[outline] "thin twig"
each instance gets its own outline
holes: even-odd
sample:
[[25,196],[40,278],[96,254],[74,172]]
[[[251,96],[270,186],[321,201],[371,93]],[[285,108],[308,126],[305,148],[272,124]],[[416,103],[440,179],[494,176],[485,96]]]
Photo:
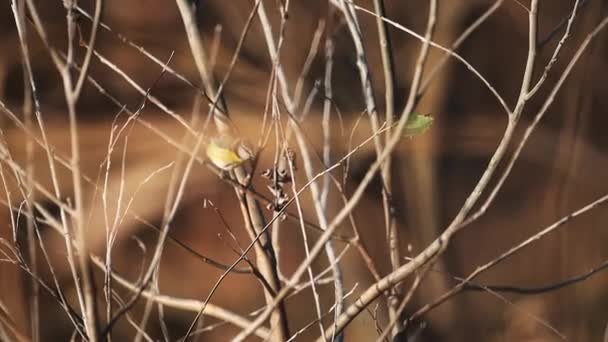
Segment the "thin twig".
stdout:
[[[499,93],[495,87],[474,67],[465,59],[460,55],[452,50],[430,40],[429,45],[447,53],[467,67],[490,91],[501,105],[506,113],[511,113],[511,110],[504,99]],[[425,38],[414,31],[392,20],[385,18],[381,18],[383,21],[396,28],[407,33],[413,37],[425,43]],[[340,0],[349,2],[356,9],[372,16],[376,17],[377,15],[373,12],[355,4],[348,0]]]
[[[13,0],[11,6],[13,12],[19,37],[22,57],[23,61],[22,66],[24,78],[30,82],[24,82],[23,107],[23,113],[25,126],[31,130],[33,126],[32,119],[32,101],[36,107],[35,110],[39,111],[39,101],[35,86],[27,42],[27,32],[25,22],[25,3],[23,0],[16,4]],[[33,219],[34,213],[34,206],[32,202],[33,195],[34,163],[34,142],[32,138],[28,137],[25,142],[26,156],[25,202],[27,212],[26,221],[28,252],[30,266],[33,274],[38,274],[36,251],[35,223]],[[34,342],[40,341],[40,323],[39,300],[39,285],[33,278],[31,281],[31,289],[32,293],[30,297],[31,337]],[[13,225],[15,240],[17,227]]]
[[[571,220],[598,207],[608,204],[608,195],[604,195],[596,200],[571,213],[543,229],[537,233],[485,264],[479,267],[466,278],[462,279],[460,283],[449,291],[445,293],[436,300],[431,303],[424,306],[411,316],[409,320],[414,320],[447,300],[465,289],[473,280],[486,271],[492,268],[498,264],[509,258],[531,244],[541,239],[567,223]],[[581,279],[585,279],[594,273],[588,273],[590,274],[581,276]],[[551,286],[542,290],[553,290]],[[573,284],[568,282],[566,285]]]
[[[207,59],[191,8],[185,0],[176,0],[186,31],[190,47],[198,70],[207,92],[214,100],[212,112],[218,130],[222,133],[231,133],[234,129],[226,112],[226,104],[223,100],[222,91],[225,81],[216,89],[215,82],[207,64]],[[274,291],[279,290],[278,274],[275,261],[276,257],[272,248],[270,238],[266,235],[255,245],[258,267],[266,280],[269,281]],[[265,225],[258,202],[250,193],[244,192],[244,201],[246,201],[247,211],[244,215],[245,222],[251,220],[253,231],[250,235],[255,236],[262,233],[262,229]],[[287,335],[287,322],[283,308],[279,308],[273,312],[272,332],[275,340],[284,340]],[[243,167],[239,166],[234,170],[239,184],[246,184],[247,176]],[[206,305],[203,305],[190,326],[185,336],[186,341]],[[252,13],[259,12],[263,7],[262,3],[258,0],[253,7]],[[273,296],[265,287],[264,292],[268,302]],[[223,112],[213,111],[218,102]],[[244,38],[249,29],[249,25],[243,30],[242,39]],[[240,193],[239,189],[235,186],[235,192]],[[234,56],[234,62],[238,53],[238,49]],[[246,203],[241,202],[241,207]],[[220,283],[216,281],[216,287]]]
[[[450,48],[451,51],[456,51],[462,44],[468,38],[484,23],[498,10],[505,0],[496,0],[492,6],[491,6],[468,27],[461,34],[453,43]],[[417,102],[424,93],[425,93],[432,81],[440,70],[443,68],[451,56],[448,52],[444,52],[444,54],[440,61],[434,64],[428,74],[422,82],[419,88],[417,96],[418,96]]]
[[536,114],[532,122],[527,128],[516,149],[499,178],[496,184],[480,208],[462,223],[461,226],[466,226],[475,221],[485,213],[491,204],[501,188],[519,157],[529,138],[546,112],[553,102],[558,92],[580,58],[587,48],[592,39],[605,27],[608,22],[608,17],[605,17],[586,38],[577,50],[575,54],[572,58],[543,104],[541,109]]
[[[153,301],[168,307],[174,308],[187,311],[196,312],[201,307],[201,302],[190,299],[184,299],[176,297],[158,294],[148,290],[144,290],[141,295]],[[205,314],[222,320],[243,328],[248,326],[250,322],[240,316],[215,305],[211,303],[207,303]],[[139,286],[130,282],[111,270],[106,269],[102,260],[94,256],[90,256],[93,263],[105,272],[110,274],[115,281],[131,291],[135,293],[139,290]],[[256,329],[256,335],[262,338],[267,338],[270,332],[264,328]]]

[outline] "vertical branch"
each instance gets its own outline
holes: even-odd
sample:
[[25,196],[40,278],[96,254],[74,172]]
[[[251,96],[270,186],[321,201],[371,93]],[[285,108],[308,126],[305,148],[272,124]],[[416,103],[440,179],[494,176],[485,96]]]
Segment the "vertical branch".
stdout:
[[[258,15],[263,28],[263,32],[269,54],[274,66],[274,72],[276,73],[283,101],[286,106],[290,116],[288,120],[292,129],[297,129],[297,123],[293,121],[294,102],[289,94],[286,78],[281,64],[279,64],[277,46],[272,35],[272,29],[265,11],[264,4],[260,2],[258,10]],[[311,196],[318,222],[322,229],[328,229],[328,222],[327,213],[321,204],[321,192],[314,178],[314,171],[310,163],[311,159],[308,156],[306,145],[303,139],[298,139],[299,149],[303,156],[302,160],[304,164],[307,178],[311,184]],[[343,305],[344,290],[343,285],[342,274],[333,243],[332,241],[328,241],[324,246],[325,252],[332,267],[332,271],[334,279],[334,286],[336,306],[335,311],[337,316],[341,312]],[[338,339],[342,338],[338,335]]]
[[[73,225],[76,232],[76,237],[78,248],[78,258],[83,286],[83,293],[86,313],[85,317],[85,326],[89,340],[93,342],[98,341],[98,325],[96,291],[89,256],[84,218],[84,211],[83,188],[80,165],[80,147],[78,135],[78,124],[76,107],[79,97],[81,88],[74,88],[70,67],[74,62],[74,45],[75,21],[74,0],[68,0],[63,4],[66,8],[68,42],[67,63],[58,69],[62,78],[69,118],[71,153],[70,164],[72,168],[72,179],[74,190],[74,208]],[[91,45],[89,45],[87,55],[89,60],[94,46],[97,27],[93,27]],[[86,72],[84,68],[81,77],[86,77]],[[98,0],[98,10],[101,11],[101,5]],[[96,24],[99,25],[99,19]]]
[[[379,121],[370,72],[360,27],[352,3],[342,0],[339,3],[355,46],[357,65],[366,106],[373,132],[379,132]],[[388,156],[381,165],[382,197],[386,229],[386,234],[389,246],[391,264],[395,269],[400,265],[399,250],[399,241],[396,223],[392,207],[391,185],[391,156]],[[374,5],[378,15],[377,24],[379,32],[385,82],[385,100],[386,112],[385,116],[388,124],[393,122],[394,106],[393,94],[394,82],[394,73],[390,48],[386,27],[381,19],[384,15],[384,8],[382,0],[375,0]],[[397,287],[388,298],[389,316],[393,317],[399,302]],[[374,135],[374,144],[377,157],[379,159],[383,148],[380,136]],[[390,138],[390,131],[387,131],[385,144],[388,145]]]
[[[74,204],[73,227],[76,232],[76,239],[78,243],[78,259],[82,282],[82,291],[78,290],[81,306],[84,306],[83,313],[87,333],[89,340],[95,342],[98,338],[98,325],[95,288],[92,273],[90,266],[84,223],[83,202],[79,151],[78,132],[76,114],[76,106],[80,93],[80,88],[74,89],[69,68],[73,64],[74,52],[74,34],[75,30],[74,1],[67,1],[63,4],[66,8],[68,42],[67,63],[62,63],[59,57],[51,47],[35,7],[32,1],[28,0],[27,5],[30,10],[34,24],[40,35],[45,45],[49,50],[54,63],[61,76],[69,115],[71,152],[70,165],[72,169],[72,179],[74,190]],[[92,30],[89,49],[93,50],[102,7],[101,0],[98,0],[96,10],[97,19]],[[71,249],[71,238],[66,234],[68,249],[68,255]],[[61,213],[65,226],[66,232],[70,230],[65,219],[65,214]],[[54,178],[55,193],[58,193],[58,186]],[[53,173],[53,164],[51,156],[49,162]],[[86,68],[82,73],[81,77],[86,78]],[[92,51],[88,51],[87,54],[89,61]],[[74,266],[72,272],[75,278]],[[76,278],[76,284],[80,283]],[[41,117],[38,122],[41,123]],[[49,155],[50,151],[46,150]]]
[[177,5],[182,19],[183,20],[189,45],[191,49],[194,61],[205,90],[209,98],[214,99],[218,106],[221,112],[225,112],[227,108],[222,95],[217,99],[215,99],[218,94],[214,81],[214,78],[210,69],[207,60],[206,51],[203,46],[201,36],[199,31],[194,13],[193,5],[189,5],[187,1],[183,0],[176,0]]
[[381,18],[385,16],[385,9],[384,0],[374,0],[374,8],[377,14],[376,21],[378,32],[385,84],[384,90],[385,94],[385,105],[387,125],[390,127],[393,123],[394,107],[394,73],[395,73],[393,52],[387,25]]
[[[408,117],[414,108],[415,105],[416,95],[420,86],[421,81],[424,69],[428,56],[430,46],[435,26],[437,13],[437,0],[431,0],[429,4],[429,12],[425,34],[422,46],[420,50],[416,65],[412,82],[405,107],[403,108],[402,116]],[[403,132],[396,131],[395,134],[400,134]]]
[[[106,157],[106,170],[101,194],[105,231],[106,235],[105,237],[106,247],[105,260],[107,268],[111,270],[112,260],[112,229],[115,227],[110,227],[108,208],[108,198],[107,194],[110,171],[111,168],[112,154],[114,142],[114,134],[117,127],[114,121],[110,133]],[[106,318],[109,322],[111,318],[113,308],[112,293],[112,278],[109,273],[106,272],[104,280],[104,294],[106,302]],[[115,221],[118,217],[118,213],[119,209],[117,204]],[[111,332],[107,338],[111,341]]]
[[88,47],[85,53],[85,56],[82,63],[79,75],[73,90],[73,94],[74,98],[78,99],[86,79],[92,58],[95,44],[96,44],[97,35],[101,21],[101,17],[104,5],[104,0],[96,0],[95,5],[94,14],[92,22],[90,37],[87,45]]
[[[298,217],[302,234],[302,238],[304,246],[304,251],[307,257],[310,255],[310,249],[308,239],[308,234],[304,225],[304,214],[300,200],[300,196],[297,195],[296,180],[294,161],[288,156],[286,156],[288,166],[291,179],[290,178],[293,196],[296,202],[296,207],[298,211]],[[325,330],[323,327],[321,302],[320,301],[314,274],[312,270],[312,266],[308,266],[308,275],[313,296],[315,300],[315,308],[317,311],[317,317],[322,336],[324,341],[327,341],[327,336],[325,336]],[[287,154],[287,147],[281,147],[280,150]],[[308,159],[305,163],[310,163]]]
[[[427,24],[424,39],[418,56],[406,104],[401,115],[407,121],[416,104],[416,95],[420,86],[421,80],[428,57],[430,45],[433,35],[435,27],[438,8],[437,0],[430,0],[429,5]],[[399,252],[399,238],[397,230],[393,221],[390,227],[389,244],[391,256],[391,262],[394,272],[401,266],[401,256]],[[392,327],[392,336],[394,337],[402,331],[402,320],[398,317],[403,310],[399,308],[400,304],[398,302],[399,298],[395,298],[389,301],[389,315],[395,323]],[[410,293],[413,293],[415,287],[412,287]],[[399,288],[397,287],[396,293],[399,294]],[[395,134],[402,134],[398,130]],[[376,17],[378,21],[382,17]],[[403,303],[407,303],[404,299]],[[411,160],[415,160],[413,157]]]
[[[263,276],[271,287],[272,293],[266,288],[264,288],[264,293],[268,304],[272,302],[276,293],[280,290],[280,284],[278,276],[276,257],[272,244],[272,240],[267,231],[263,231],[266,225],[259,203],[252,194],[248,192],[243,194],[243,198],[245,206],[248,210],[249,220],[251,220],[251,225],[246,225],[253,229],[249,232],[253,242],[257,236],[260,236],[255,246],[257,266]],[[288,328],[288,324],[284,304],[282,301],[274,310],[270,320],[273,331],[273,337],[272,341],[285,341],[289,335]],[[244,182],[247,177],[246,171],[241,166],[235,170],[235,174],[239,182]],[[235,188],[235,191],[241,192],[242,190]]]
[[[330,144],[331,134],[330,123],[333,98],[332,79],[334,52],[334,45],[332,36],[328,29],[326,36],[325,53],[325,68],[324,89],[325,93],[323,107],[323,118],[322,122],[323,136],[323,164],[326,168],[330,166],[331,162],[331,148]],[[328,241],[325,250],[333,272],[335,287],[335,307],[334,316],[336,317],[342,312],[343,308],[344,289],[342,272],[339,266],[334,245],[332,241]],[[329,193],[331,173],[326,173],[323,178],[322,190],[318,191],[316,182],[311,184],[311,189],[315,209],[319,222],[323,229],[327,229],[327,202]],[[303,155],[307,179],[311,180],[313,177],[311,162],[307,148],[303,138],[295,121],[290,119],[291,127],[296,127],[296,133],[298,140],[299,148]],[[339,334],[336,336],[332,336],[332,340],[339,341],[343,341],[343,335]],[[327,338],[322,330],[323,339]]]
[[[378,129],[378,121],[376,104],[373,92],[372,82],[366,53],[361,34],[359,23],[351,3],[346,0],[340,0],[340,8],[343,14],[355,46],[356,54],[356,63],[359,71],[362,90],[364,95],[366,109],[371,118],[372,123],[372,127],[376,132]],[[374,142],[377,149],[381,149],[379,137]]]
[[[312,164],[312,159],[303,134],[297,122],[290,116],[290,127],[293,131],[295,135],[301,155],[301,159],[304,166],[304,170],[309,183],[315,211],[319,224],[323,230],[329,229],[329,223],[327,218],[325,209],[321,203],[321,189],[319,189],[319,185],[315,180],[314,170]],[[342,312],[344,304],[343,303],[344,293],[342,273],[337,261],[337,257],[333,241],[328,240],[325,246],[325,252],[331,265],[334,278],[335,288],[335,299],[336,303],[335,312],[336,318]],[[338,333],[335,340],[341,340],[343,335]],[[311,253],[307,250],[307,259],[311,258]],[[327,334],[322,336],[334,336],[331,334]]]
[[[394,64],[391,44],[386,23],[381,18],[385,17],[385,8],[383,0],[374,0],[374,8],[377,15],[376,21],[379,38],[381,57],[382,59],[385,87],[384,86],[385,96],[386,124],[391,127],[394,121]],[[392,157],[388,156],[385,161],[381,173],[384,181],[383,198],[384,214],[390,260],[393,271],[401,265],[399,232],[396,222],[392,196],[392,176],[391,171]],[[387,302],[389,315],[389,319],[398,323],[393,325],[391,336],[397,336],[401,328],[398,310],[400,294],[400,290],[397,285],[390,291]],[[390,130],[385,135],[385,144],[388,144],[390,140]]]
[[[356,62],[359,73],[360,80],[365,102],[366,110],[370,118],[371,125],[373,132],[378,132],[380,127],[378,115],[371,77],[362,35],[357,17],[352,3],[347,0],[339,0],[339,4],[334,4],[340,7],[346,22],[356,50]],[[377,156],[379,157],[383,149],[381,140],[379,136],[374,134],[374,144]],[[388,189],[383,177],[383,189],[382,193],[384,206],[388,208],[389,199],[390,195],[387,193]],[[382,163],[382,176],[388,164]]]
[[[36,252],[36,239],[35,230],[33,197],[34,165],[34,142],[32,138],[28,136],[25,144],[26,160],[25,200],[27,213],[26,220],[27,242],[28,246],[29,266],[33,274],[38,275],[38,270]],[[24,61],[23,66],[23,76],[24,80],[31,80],[31,69],[27,44],[27,34],[25,22],[25,1],[19,1],[16,5],[14,0],[11,5],[19,34],[22,57]],[[30,313],[31,337],[32,341],[40,341],[39,321],[40,317],[39,306],[39,292],[40,288],[38,283],[33,277],[31,280]],[[33,82],[24,82],[23,111],[25,127],[30,131],[33,125],[32,118],[32,100],[35,95],[34,93]]]
[[[333,99],[332,82],[333,61],[334,55],[334,43],[330,33],[326,34],[325,51],[325,66],[324,89],[325,95],[323,105],[323,117],[322,121],[323,137],[323,163],[325,167],[329,166],[331,162],[331,149],[330,142],[331,136],[330,123],[332,103]],[[324,176],[322,190],[320,200],[322,207],[326,208],[330,182],[330,175],[329,173]]]
[[[67,210],[61,201],[62,195],[59,184],[59,180],[55,164],[55,158],[52,153],[51,147],[46,136],[46,130],[40,109],[39,103],[36,97],[36,89],[29,60],[29,54],[25,59],[26,66],[29,71],[29,82],[33,90],[32,94],[34,97],[35,111],[38,124],[42,138],[42,145],[45,151],[55,195],[58,201],[57,203],[60,208],[60,216],[63,229],[64,242],[66,247],[68,263],[73,280],[81,312],[85,312],[85,305],[83,295],[82,287],[79,281],[74,247],[72,243],[73,235],[68,223]],[[43,25],[38,15],[37,10],[32,0],[26,0],[27,7],[30,13],[34,26],[42,40],[48,50],[55,65],[58,70],[63,69],[63,64],[57,53],[50,45]],[[20,44],[25,48],[22,52],[28,54],[28,50],[26,44]],[[69,162],[64,163],[71,168]]]
[[[212,74],[208,67],[206,55],[192,10],[185,0],[176,0],[186,31],[191,50],[198,70],[207,92],[214,101],[212,110],[219,101],[221,111],[214,110],[213,114],[217,128],[222,133],[233,133],[233,129],[227,116],[226,105],[222,99],[222,94],[216,90]],[[276,258],[272,245],[272,241],[268,233],[264,232],[265,222],[259,203],[251,193],[247,192],[242,197],[247,210],[245,220],[251,221],[253,230],[249,234],[254,237],[261,234],[259,241],[255,245],[256,257],[260,272],[270,285],[271,291],[275,293],[281,290],[276,265]],[[287,339],[288,334],[287,321],[283,304],[273,310],[272,319],[273,341],[282,341]],[[242,185],[248,184],[248,175],[243,166],[239,166],[233,171],[238,182]],[[272,302],[274,294],[264,287],[264,294],[268,303]],[[191,326],[185,338],[189,335],[194,325]],[[262,7],[259,0],[255,6]],[[235,186],[235,191],[242,192],[239,188]]]
[[282,98],[287,108],[291,112],[293,112],[294,103],[289,93],[287,81],[284,71],[281,64],[277,62],[278,60],[278,52],[276,44],[272,34],[272,30],[263,2],[260,2],[257,11],[261,24],[264,37],[271,60],[276,67],[275,73],[276,72],[280,87]]

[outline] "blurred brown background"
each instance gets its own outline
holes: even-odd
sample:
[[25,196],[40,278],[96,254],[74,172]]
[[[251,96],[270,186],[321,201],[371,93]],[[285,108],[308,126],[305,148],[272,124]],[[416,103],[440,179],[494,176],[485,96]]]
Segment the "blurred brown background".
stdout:
[[[466,276],[476,268],[556,220],[608,192],[608,86],[608,33],[602,32],[585,53],[525,149],[510,178],[484,217],[457,236],[437,267],[423,283],[408,311],[414,311],[457,283],[452,276]],[[445,65],[416,110],[433,115],[436,124],[422,137],[402,142],[394,164],[396,200],[404,250],[421,251],[451,220],[482,173],[504,130],[507,117],[494,97],[465,66],[452,60]],[[608,276],[602,273],[563,289],[535,296],[466,292],[427,314],[421,341],[562,341],[549,325],[571,341],[600,341],[608,320]],[[538,288],[587,271],[608,259],[608,209],[601,207],[577,219],[486,273],[478,283]],[[490,81],[512,106],[518,94],[527,50],[527,14],[518,1],[509,0],[457,50]],[[197,251],[229,264],[234,257],[217,214],[203,206],[203,198],[213,201],[246,246],[247,242],[232,189],[204,167],[196,164],[171,234]],[[103,22],[165,62],[174,50],[170,66],[198,85],[199,81],[176,5],[171,1],[141,0],[106,1]],[[114,150],[109,194],[118,194],[123,179],[127,199],[135,195],[131,210],[152,224],[160,224],[171,172],[161,172],[143,186],[139,185],[154,171],[176,159],[178,150],[151,129],[137,123],[130,132],[123,175],[121,171],[123,139]],[[94,181],[106,171],[100,166],[106,155],[112,122],[123,104],[134,112],[144,97],[114,71],[94,58],[90,75],[118,102],[114,102],[88,83],[78,104],[83,173]],[[258,19],[254,22],[227,88],[227,101],[240,131],[255,141],[260,131],[271,67]],[[344,133],[338,120],[334,120],[333,153],[335,160],[347,151],[350,131],[364,109],[352,41],[345,27],[335,29],[334,102],[341,111]],[[29,36],[33,67],[49,139],[64,156],[70,155],[62,81],[30,25]],[[160,292],[186,298],[204,299],[221,271],[199,261],[180,247],[169,242],[162,258]],[[214,72],[220,80],[224,75],[253,1],[200,1],[198,14],[205,44],[212,42],[217,25],[221,25],[220,47]],[[329,15],[325,1],[292,1],[280,58],[293,88],[305,60],[319,19]],[[24,89],[19,42],[9,1],[0,2],[0,99],[20,116]],[[137,277],[142,260],[148,260],[152,251],[140,251],[138,240],[152,247],[158,233],[131,217],[124,218],[113,254],[115,270],[131,280]],[[571,37],[543,89],[529,105],[522,120],[525,127],[588,32],[608,13],[607,1],[589,0],[581,7]],[[97,45],[98,52],[120,68],[144,89],[152,85],[162,68],[102,28]],[[449,47],[459,34],[495,2],[482,0],[470,1],[440,0],[435,42]],[[384,236],[380,185],[373,185],[354,214],[384,275],[390,269]],[[27,307],[29,276],[10,263],[0,263],[0,300],[24,332],[28,330]],[[212,302],[244,315],[263,305],[260,286],[250,275],[229,275]],[[396,63],[396,109],[403,107],[420,43],[402,31],[390,28]],[[164,74],[151,92],[171,110],[190,121],[195,90],[172,75]],[[43,292],[41,307],[42,336],[45,341],[68,340],[73,330],[57,303]],[[417,32],[424,32],[428,1],[387,1],[387,17]],[[377,99],[383,101],[383,80],[375,19],[359,12]],[[286,220],[282,231],[281,270],[288,275],[304,256],[299,226]],[[91,184],[86,189],[91,249],[98,255],[104,255],[103,207]],[[61,1],[36,2],[55,47],[65,48],[65,14]],[[542,40],[569,15],[574,1],[557,0],[540,4],[539,36]],[[40,230],[68,295],[74,300],[61,237],[43,225]],[[155,105],[148,103],[140,117],[175,141],[181,141],[185,129]],[[352,249],[344,258],[346,285],[357,286],[351,300],[374,280]],[[309,292],[287,300],[292,331],[302,327],[316,316]],[[3,113],[1,117],[3,135],[15,160],[25,166],[25,134]],[[346,329],[347,341],[367,341],[377,338],[371,313],[364,313]],[[354,155],[347,187],[352,190],[376,156],[370,147]],[[183,334],[195,314],[169,309],[164,314],[174,340]],[[320,126],[321,100],[316,98],[307,124],[307,134],[319,151],[322,144]],[[50,190],[51,184],[44,150],[36,149],[35,178]],[[306,93],[323,77],[323,43],[306,80]],[[540,49],[536,80],[562,34],[563,28]],[[237,328],[227,325],[201,335],[200,340],[217,341],[233,335]],[[120,323],[114,339],[128,341],[135,331],[126,323]],[[273,0],[265,3],[278,35],[279,13]],[[11,239],[8,210],[4,208],[0,237]],[[69,172],[59,169],[63,194],[72,192]],[[333,290],[330,286],[321,288],[325,308],[331,305]],[[148,327],[152,338],[163,338],[154,316]],[[355,132],[355,141],[361,141],[370,134],[365,124]],[[273,161],[271,147],[262,154],[262,167]],[[314,326],[297,339],[306,341],[318,335]],[[428,65],[433,66],[443,54],[433,49]],[[91,14],[92,1],[81,1],[79,5]],[[339,198],[330,198],[333,210],[339,209]],[[90,21],[80,18],[84,32],[88,32]],[[372,8],[371,1],[356,1],[365,8]],[[46,207],[57,214],[58,208],[49,202]],[[314,267],[320,269],[327,263],[323,259]],[[140,315],[143,306],[135,309],[134,316]]]

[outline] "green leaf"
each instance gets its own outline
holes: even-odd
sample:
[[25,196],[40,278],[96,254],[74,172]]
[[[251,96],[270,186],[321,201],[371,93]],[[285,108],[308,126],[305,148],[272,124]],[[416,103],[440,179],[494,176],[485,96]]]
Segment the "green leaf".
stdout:
[[410,138],[423,133],[431,126],[433,122],[433,118],[429,115],[420,114],[413,112],[409,115],[404,132],[404,136],[410,137]]

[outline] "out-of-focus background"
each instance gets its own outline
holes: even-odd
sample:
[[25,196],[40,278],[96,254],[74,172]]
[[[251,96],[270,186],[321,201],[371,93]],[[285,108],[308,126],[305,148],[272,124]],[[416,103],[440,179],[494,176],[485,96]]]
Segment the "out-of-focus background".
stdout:
[[[161,222],[172,182],[170,168],[155,172],[181,157],[175,145],[191,146],[183,126],[170,113],[180,116],[184,122],[205,121],[206,101],[193,116],[195,89],[169,72],[160,76],[162,67],[125,42],[134,42],[198,86],[200,82],[176,4],[171,1],[137,0],[125,1],[107,0],[101,20],[113,31],[101,28],[90,73],[96,84],[87,82],[77,106],[82,173],[87,177],[84,196],[90,253],[103,257],[106,249],[104,213],[116,210],[115,200],[108,209],[103,207],[99,187],[106,183],[111,199],[122,195],[122,211],[129,202],[129,213],[119,223],[112,256],[114,270],[134,282],[151,256]],[[550,224],[608,192],[608,59],[607,32],[601,32],[584,53],[526,146],[506,183],[485,215],[457,236],[406,307],[406,316],[457,284],[457,280]],[[487,165],[506,127],[506,114],[494,96],[463,64],[451,58],[433,79],[415,111],[432,115],[435,123],[426,134],[400,142],[393,164],[394,201],[404,254],[415,256],[450,223]],[[601,341],[608,322],[608,276],[601,272],[557,290],[533,294],[468,290],[421,317],[425,324],[418,341]],[[327,26],[303,84],[304,94],[323,91],[327,31],[335,43],[333,74],[332,153],[333,161],[370,135],[353,42],[344,23],[326,1],[291,1],[280,57],[292,92],[308,55],[321,18]],[[518,96],[528,48],[527,1],[440,1],[434,41],[448,47],[493,4],[500,7],[456,50],[494,86],[512,108]],[[476,279],[479,284],[532,288],[548,286],[598,268],[608,257],[608,208],[598,207],[531,245]],[[170,231],[172,236],[200,253],[230,265],[237,256],[225,225],[230,225],[242,245],[249,244],[233,189],[205,166],[195,163]],[[256,17],[226,87],[226,102],[240,132],[257,143],[262,127],[272,66],[259,21]],[[28,43],[46,134],[55,154],[70,156],[69,128],[62,80],[31,23],[27,25]],[[225,75],[254,1],[200,1],[197,14],[204,45],[214,46],[213,71],[218,80]],[[203,301],[222,271],[201,261],[171,240],[165,248],[159,274],[159,293]],[[0,2],[0,100],[23,121],[24,84],[23,61],[10,1]],[[586,35],[608,14],[608,2],[601,0],[582,1],[568,41],[546,82],[525,110],[514,141],[519,139]],[[382,275],[391,271],[385,236],[380,181],[374,182],[354,212],[354,218]],[[28,336],[30,317],[31,276],[21,268],[7,261],[0,263],[0,304],[22,332]],[[574,0],[556,0],[540,3],[538,33],[541,44],[534,79],[538,79],[563,34]],[[34,178],[43,188],[54,189],[45,150],[35,144],[32,162],[27,163],[26,134],[5,111],[0,111],[1,137],[17,165],[33,165]],[[261,287],[252,275],[229,274],[211,302],[245,316],[264,305]],[[395,60],[395,108],[399,114],[406,100],[421,42],[393,26],[389,30]],[[40,325],[42,341],[68,341],[75,331],[56,299],[40,289]],[[70,302],[77,303],[62,235],[41,223],[38,228],[61,288]],[[24,199],[4,159],[5,184],[0,237],[21,247],[27,261],[25,218],[14,214],[17,236],[13,236],[7,201],[17,208]],[[375,17],[357,11],[380,112],[385,108],[383,73]],[[429,1],[386,0],[386,17],[422,35],[426,27]],[[53,48],[66,49],[66,16],[61,0],[35,1]],[[281,224],[280,270],[288,276],[305,256],[298,222],[286,221]],[[347,341],[373,341],[388,318],[380,300],[347,326]],[[355,288],[348,302],[375,281],[354,249],[348,249],[342,261],[347,289]],[[293,332],[316,318],[310,290],[287,299],[287,312]],[[113,123],[121,123],[141,106],[144,96],[130,81],[151,92],[165,109],[148,100],[137,121],[117,141],[112,153],[110,171],[106,174],[106,162]],[[352,156],[344,189],[352,192],[376,156],[371,144]],[[304,127],[311,144],[321,154],[323,97],[314,95]],[[163,316],[171,340],[183,336],[195,313],[166,307]],[[219,341],[235,335],[239,328],[226,324],[198,335],[201,341]],[[58,184],[65,202],[72,196],[71,172],[58,164]],[[264,1],[276,38],[280,33],[279,1]],[[130,340],[136,332],[125,318],[113,332],[114,341]],[[146,329],[152,339],[163,339],[156,305]],[[39,247],[37,255],[39,277],[50,284],[52,277]],[[334,304],[332,284],[319,286],[324,310]],[[60,216],[57,204],[35,191],[34,198],[53,215]],[[273,142],[261,154],[259,170],[269,167],[274,157]],[[431,49],[425,75],[443,58],[443,51]],[[318,328],[315,324],[295,339],[305,341],[318,337]],[[142,299],[133,309],[130,317],[138,323],[146,305]],[[334,215],[341,206],[339,195],[331,194],[328,205]],[[79,14],[84,39],[89,36],[90,20]],[[303,202],[306,217],[314,221],[314,212],[307,196]],[[79,7],[92,14],[93,1],[79,1]],[[270,197],[263,179],[254,180],[261,192]],[[117,292],[127,299],[132,293],[115,283]],[[357,5],[372,9],[372,0],[356,1]],[[95,278],[102,287],[103,273],[95,267]],[[328,265],[324,259],[313,265],[319,271]],[[81,59],[85,48],[77,46],[77,56]],[[205,325],[214,324],[214,318],[205,318]],[[352,233],[347,224],[340,233]],[[34,135],[42,136],[35,123]]]

